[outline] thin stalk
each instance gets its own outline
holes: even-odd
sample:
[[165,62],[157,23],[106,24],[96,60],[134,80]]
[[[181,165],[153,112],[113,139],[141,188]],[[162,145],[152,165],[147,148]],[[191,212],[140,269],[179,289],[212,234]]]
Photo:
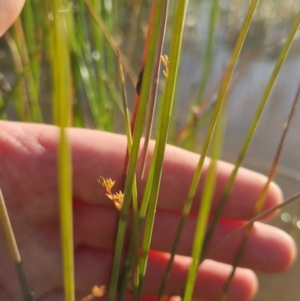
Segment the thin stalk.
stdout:
[[255,222],[261,220],[265,218],[272,213],[294,202],[298,199],[300,198],[300,192],[299,192],[286,199],[281,203],[260,213],[235,230],[226,236],[210,251],[205,254],[205,258],[212,258],[213,255],[228,242],[235,236],[247,228],[252,226]]
[[279,143],[271,168],[268,175],[268,179],[262,190],[261,194],[256,202],[254,210],[254,215],[257,215],[261,210],[264,204],[266,196],[267,196],[268,188],[271,182],[275,175],[280,157],[288,131],[293,117],[295,113],[296,107],[299,100],[300,94],[300,85],[299,83],[298,89],[291,108],[287,121],[284,125],[284,129],[280,140]]
[[[149,50],[146,62],[144,74],[144,79],[142,85],[140,103],[138,110],[135,131],[134,131],[132,147],[127,171],[127,175],[125,183],[124,200],[119,222],[115,247],[110,284],[108,292],[108,300],[113,301],[116,296],[118,278],[124,239],[131,196],[137,162],[139,151],[140,142],[144,126],[144,122],[146,114],[147,104],[151,81],[151,74],[156,51],[156,38],[158,33],[160,21],[162,14],[163,1],[158,1],[157,3],[154,26],[151,35],[149,46]],[[122,62],[124,62],[121,55]]]
[[[74,84],[78,91],[77,96],[78,99],[82,99],[82,90],[85,94],[91,116],[91,119],[93,123],[93,127],[97,128],[102,119],[101,117],[105,117],[101,114],[102,102],[103,98],[98,96],[97,94],[99,86],[97,82],[97,75],[94,69],[94,63],[92,57],[92,48],[89,39],[89,31],[87,13],[84,1],[78,1],[77,6],[78,4],[77,12],[74,16],[74,21],[76,25],[76,33],[72,32],[70,36],[72,49],[74,53],[72,62],[73,60],[72,68],[76,68],[77,64],[80,72],[75,74],[78,76],[73,76]],[[92,29],[90,34],[93,34]],[[81,77],[78,77],[79,73]],[[82,86],[82,89],[78,88]],[[83,102],[86,100],[80,100]]]
[[53,20],[51,24],[51,51],[53,83],[53,112],[54,122],[59,128],[60,135],[58,149],[58,175],[59,201],[61,232],[61,238],[63,265],[63,275],[64,283],[65,301],[75,301],[75,280],[73,240],[72,191],[72,173],[71,156],[66,129],[71,123],[71,87],[69,51],[70,45],[69,35],[70,23],[69,17],[70,9],[66,1],[62,0],[52,0],[51,3],[53,15]]
[[[160,26],[159,35],[157,39],[157,46],[154,66],[153,70],[153,74],[152,81],[153,83],[151,91],[150,89],[149,102],[149,108],[147,114],[147,119],[145,136],[143,148],[142,152],[141,175],[141,179],[143,179],[145,170],[146,162],[146,158],[148,150],[148,145],[150,140],[152,129],[153,122],[154,118],[154,112],[156,104],[157,92],[158,84],[158,80],[160,68],[160,63],[165,32],[166,28],[166,24],[168,9],[168,5],[169,1],[164,1],[165,4],[163,8],[163,15]],[[150,31],[152,29],[149,27]]]
[[21,57],[16,44],[9,32],[4,33],[4,37],[12,54],[13,59],[15,67],[18,77],[15,88],[17,93],[17,100],[15,103],[15,109],[19,120],[24,121],[29,121],[31,120],[29,107],[28,96],[27,98],[26,87],[25,82],[23,76],[24,70]]
[[90,70],[87,65],[85,60],[83,50],[81,46],[79,45],[78,40],[74,38],[71,43],[79,69],[83,85],[86,95],[89,106],[91,112],[92,118],[95,124],[98,124],[101,119],[100,109],[100,105],[98,104],[98,100],[96,96],[92,78],[94,74],[91,74]]
[[242,146],[236,161],[235,166],[231,174],[224,191],[214,216],[206,237],[205,248],[206,248],[213,234],[214,230],[221,215],[234,182],[236,175],[244,157],[252,138],[254,134],[262,113],[268,99],[280,70],[284,62],[289,50],[300,23],[300,11],[290,31],[286,41],[278,58],[275,66],[269,80],[261,99],[258,107]]
[[177,229],[176,234],[172,248],[170,260],[171,267],[174,260],[174,254],[176,254],[177,248],[181,237],[185,222],[190,211],[195,194],[199,181],[204,162],[216,124],[220,110],[226,98],[227,93],[231,78],[235,67],[243,44],[251,22],[258,0],[252,0],[245,20],[241,30],[234,50],[228,67],[224,76],[216,103],[213,113],[203,145],[200,158],[188,193],[187,199],[184,205],[181,218]]
[[170,64],[169,71],[166,83],[166,87],[162,104],[162,112],[159,120],[158,133],[158,138],[155,146],[153,159],[151,163],[154,167],[154,171],[149,199],[149,203],[146,220],[139,267],[140,280],[139,295],[140,297],[145,276],[148,258],[154,222],[160,184],[165,149],[167,141],[173,102],[175,93],[178,69],[180,58],[183,31],[187,8],[188,0],[178,0],[176,7],[176,11],[174,21],[172,37],[170,45]]
[[36,19],[34,18],[33,11],[38,10],[42,10],[41,4],[38,0],[34,6],[32,1],[26,1],[22,13],[24,16],[22,24],[23,24],[24,31],[26,43],[30,60],[30,67],[35,85],[37,96],[39,91],[39,76],[40,66],[37,61],[36,56],[40,50],[39,47],[39,42],[40,42],[37,38],[41,33],[39,28],[37,28],[36,23]]
[[[203,254],[202,259],[207,259],[212,258],[215,253],[219,250],[234,237],[241,232],[247,228],[255,223],[255,222],[265,218],[277,210],[287,206],[290,204],[294,203],[298,199],[300,198],[300,192],[299,192],[295,194],[286,199],[281,203],[273,207],[266,210],[255,216],[243,225],[238,228],[226,236],[215,246],[210,251]],[[174,292],[174,296],[178,291],[178,287]],[[181,283],[180,286],[181,288]]]
[[75,271],[74,266],[73,233],[72,198],[72,193],[71,172],[72,168],[71,163],[71,153],[68,139],[65,127],[60,127],[60,136],[58,154],[59,154],[58,163],[59,166],[58,171],[60,210],[61,232],[61,239],[63,260],[64,278],[65,300],[68,301],[75,301]]
[[118,52],[120,56],[122,61],[123,66],[131,81],[135,84],[137,81],[137,77],[134,71],[126,57],[120,49],[118,49],[118,44],[111,35],[109,31],[101,17],[96,14],[89,0],[84,0],[88,8],[90,13],[106,39],[116,56],[117,56]]
[[[134,262],[138,261],[139,234],[138,205],[138,197],[136,176],[135,175],[132,190],[133,217],[133,235],[131,245],[130,247],[132,251],[128,254],[130,258],[126,260],[124,276],[120,290],[119,297],[120,300],[124,300],[127,288],[128,283],[131,275],[131,268]],[[130,119],[127,101],[124,72],[123,71],[123,67],[120,58],[118,57],[119,72],[120,76],[122,91],[122,99],[123,109],[125,120],[126,135],[127,137],[128,153],[130,157],[131,152],[132,142],[132,138],[130,124]],[[136,294],[138,285],[138,278],[134,276],[134,294]]]
[[[156,0],[152,2],[151,10],[148,27],[146,41],[145,39],[145,44],[142,59],[141,68],[136,86],[136,92],[134,101],[133,110],[131,121],[131,130],[133,134],[135,126],[136,121],[138,108],[140,100],[140,92],[143,81],[143,76],[145,65],[146,59],[148,55],[150,36],[150,35],[152,31],[154,18],[156,9],[156,5],[157,1]],[[152,80],[151,85],[153,85],[153,81]]]
[[77,59],[77,57],[74,53],[74,55],[71,55],[70,60],[71,58],[70,64],[73,82],[74,90],[74,94],[73,115],[73,119],[72,126],[77,127],[84,127],[88,124],[87,123],[83,109],[83,104],[84,100],[80,97],[82,89],[81,90],[82,84],[82,75],[79,64],[80,64]]
[[[108,130],[112,128],[106,123],[109,123],[109,120],[112,121],[112,116],[107,116],[107,109],[109,106],[108,100],[109,100],[107,89],[104,82],[101,78],[101,73],[106,73],[106,68],[107,64],[104,49],[104,42],[102,34],[98,26],[94,20],[90,20],[92,21],[91,31],[93,39],[93,43],[94,45],[93,49],[99,52],[100,56],[93,64],[95,64],[96,84],[95,89],[97,97],[96,96],[97,101],[96,102],[99,107],[100,115],[98,116],[98,120],[96,120],[97,127]],[[93,6],[95,12],[99,15],[104,8],[103,5],[103,1],[96,0],[92,0],[91,2]]]
[[2,224],[8,244],[12,259],[13,259],[19,280],[23,295],[23,297],[24,301],[33,301],[33,297],[31,291],[28,286],[23,267],[20,254],[17,245],[13,230],[11,224],[5,203],[1,189],[0,190],[0,219],[2,222]]
[[[113,26],[114,28],[114,21],[112,17],[113,13],[112,12],[112,4],[107,1],[102,1],[101,14],[101,16],[108,29],[110,33],[114,33]],[[110,77],[113,77],[116,71],[116,61],[113,54],[113,50],[108,43],[106,43],[102,45],[104,46],[105,62],[107,72]],[[110,35],[113,36],[113,34]]]
[[30,60],[24,33],[20,17],[15,21],[14,25],[16,40],[18,47],[21,59],[22,59],[22,64],[24,67],[24,82],[29,83],[26,85],[31,99],[29,107],[31,111],[31,120],[37,122],[42,121],[42,117],[38,100],[38,96],[36,84],[34,78],[31,67]]
[[122,114],[124,114],[123,110],[122,101],[122,97],[119,92],[115,82],[109,77],[105,74],[101,74],[101,78],[105,84],[112,99],[115,103],[118,108]]
[[[210,74],[213,52],[213,46],[215,29],[217,21],[219,10],[219,0],[213,0],[212,3],[210,14],[208,33],[208,37],[207,39],[205,52],[203,60],[203,67],[201,79],[199,86],[199,91],[197,97],[196,104],[194,105],[200,106],[203,100],[206,90],[207,82]],[[187,140],[187,142],[192,142],[190,148],[194,149],[196,145],[197,141],[197,125],[194,114],[192,111],[190,118],[192,121],[193,126],[189,134],[191,139]]]
[[200,83],[199,88],[199,92],[197,98],[197,104],[199,105],[202,101],[205,94],[207,83],[211,68],[212,56],[213,52],[213,48],[214,34],[217,21],[217,19],[219,11],[219,0],[213,0],[212,3],[210,15],[209,25],[208,32],[208,36],[203,62],[203,69]]
[[[188,147],[192,138],[196,139],[193,132],[194,130],[198,131],[208,123],[204,120],[207,116],[207,112],[212,109],[207,107],[209,106],[207,105],[214,106],[214,100],[216,92],[219,88],[222,78],[205,96],[202,100],[200,104],[193,107],[190,119],[187,122],[179,132],[176,144],[184,148],[188,149]],[[275,38],[266,44],[263,45],[246,54],[239,58],[239,65],[236,70],[235,75],[231,83],[230,88],[227,94],[228,95],[238,83],[242,77],[246,70],[246,68],[249,64],[249,62],[259,55],[265,52],[279,43],[279,42],[284,36],[280,36]]]
[[[255,205],[254,212],[254,216],[258,214],[261,210],[264,204],[265,200],[268,190],[270,184],[275,175],[279,160],[283,147],[285,139],[287,134],[293,117],[295,112],[296,106],[300,97],[300,83],[298,89],[293,102],[287,121],[284,125],[284,129],[273,161],[270,171],[268,175],[268,179],[261,192]],[[220,299],[221,301],[225,300],[236,269],[242,258],[250,236],[253,226],[252,222],[245,230],[245,234],[235,257],[232,271],[225,284]]]
[[207,177],[206,177],[204,189],[199,208],[198,216],[192,251],[192,262],[190,266],[186,283],[184,294],[183,301],[187,301],[192,300],[192,296],[193,292],[198,271],[199,262],[203,251],[203,246],[209,215],[213,197],[215,188],[216,181],[217,167],[217,160],[219,159],[221,151],[222,143],[224,120],[224,114],[223,109],[216,125],[216,131],[215,131],[213,140],[211,161],[208,170]]

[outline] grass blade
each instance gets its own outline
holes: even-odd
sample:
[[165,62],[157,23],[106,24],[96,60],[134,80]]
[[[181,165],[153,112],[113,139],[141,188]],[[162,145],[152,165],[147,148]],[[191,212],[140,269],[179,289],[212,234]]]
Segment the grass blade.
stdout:
[[201,198],[201,202],[199,208],[198,216],[192,251],[192,262],[189,269],[185,290],[184,294],[183,301],[187,301],[192,300],[192,296],[195,283],[197,275],[199,263],[203,249],[203,245],[210,211],[212,201],[215,187],[216,174],[217,168],[217,161],[220,155],[222,141],[224,120],[223,116],[224,112],[221,113],[216,126],[216,130],[214,134],[212,149],[211,161],[208,170],[207,176],[205,182],[203,194]]
[[70,150],[66,131],[66,127],[71,125],[71,86],[69,52],[69,46],[70,42],[68,38],[69,20],[68,21],[70,11],[67,2],[63,0],[51,0],[53,16],[53,21],[51,25],[51,52],[53,80],[53,111],[54,123],[59,126],[60,134],[58,152],[58,176],[59,198],[60,217],[61,229],[61,238],[63,266],[65,301],[75,301],[75,282],[73,238],[72,181],[71,177],[72,173],[71,158]]
[[255,216],[242,226],[238,228],[223,238],[209,253],[205,254],[205,258],[212,258],[213,255],[222,247],[235,236],[239,233],[247,228],[252,226],[255,222],[263,219],[275,211],[288,205],[296,201],[300,198],[300,192],[299,192],[286,199],[281,203],[273,207],[266,210]]
[[6,237],[8,242],[11,255],[14,262],[21,287],[23,293],[23,297],[24,301],[33,301],[32,293],[31,292],[28,286],[27,281],[25,276],[21,259],[15,238],[7,210],[1,189],[0,190],[0,219],[2,223]]
[[4,33],[4,37],[12,54],[16,71],[17,71],[18,77],[18,78],[15,85],[15,89],[17,94],[17,98],[14,104],[16,114],[19,120],[24,121],[30,121],[31,117],[30,118],[30,113],[28,99],[26,91],[26,87],[25,82],[23,76],[24,71],[22,61],[17,45],[15,41],[9,32]]
[[[117,288],[117,283],[119,274],[119,270],[126,226],[131,196],[138,156],[141,137],[142,135],[146,113],[148,97],[151,83],[151,74],[156,51],[156,39],[159,28],[160,21],[162,13],[162,9],[163,1],[158,1],[157,4],[154,25],[150,37],[149,50],[146,62],[144,74],[144,79],[142,85],[140,102],[137,114],[136,126],[134,132],[131,153],[129,160],[127,176],[125,181],[124,202],[120,217],[117,233],[112,270],[110,281],[110,285],[108,293],[108,300],[111,301],[115,300]],[[122,62],[124,62],[121,55]]]
[[20,56],[24,70],[24,82],[26,86],[30,100],[30,105],[29,107],[31,115],[31,120],[37,122],[42,122],[42,117],[41,112],[38,100],[38,92],[37,87],[32,70],[32,66],[30,63],[30,59],[25,38],[23,27],[19,17],[14,24],[15,34],[16,40],[20,54]]
[[[145,137],[142,153],[141,166],[141,179],[143,179],[145,170],[147,152],[152,130],[152,127],[154,118],[154,114],[156,103],[157,91],[158,85],[158,81],[160,66],[161,56],[166,26],[166,22],[168,10],[168,1],[164,1],[165,5],[163,9],[163,15],[160,26],[159,35],[157,39],[157,46],[156,59],[154,64],[152,81],[153,85],[150,91],[149,100],[149,109],[147,115],[147,119]],[[152,29],[149,27],[150,31]]]
[[[120,294],[119,299],[124,300],[127,288],[128,283],[131,275],[131,270],[134,263],[138,261],[139,234],[139,228],[138,197],[136,176],[135,175],[132,190],[133,217],[133,233],[131,245],[129,246],[130,250],[129,255],[125,264],[125,269],[123,278],[120,290]],[[121,61],[119,56],[119,70],[121,82],[122,90],[122,98],[123,108],[125,120],[125,124],[127,139],[128,151],[129,157],[131,153],[132,141],[132,137],[131,133],[129,112],[127,102],[127,98],[125,84],[125,78]],[[134,274],[134,296],[138,295],[137,294],[138,282],[138,278]]]
[[208,40],[207,40],[205,52],[204,57],[204,64],[203,68],[202,75],[199,87],[199,92],[197,98],[197,104],[199,105],[202,101],[205,94],[206,87],[207,85],[208,77],[210,73],[212,59],[213,49],[213,45],[215,29],[217,21],[217,19],[219,11],[219,0],[213,0],[211,9],[210,16],[208,31]]
[[[256,202],[254,210],[254,216],[258,214],[261,210],[264,204],[265,199],[268,191],[269,186],[272,180],[275,175],[276,170],[283,147],[285,139],[287,134],[293,117],[295,112],[296,106],[299,100],[300,96],[300,83],[298,89],[291,108],[287,121],[284,125],[284,129],[271,167],[268,177],[268,179],[263,188]],[[248,227],[245,230],[245,234],[235,257],[232,271],[225,284],[221,295],[220,300],[221,301],[225,300],[236,269],[242,258],[250,236],[253,227],[253,223],[250,223]],[[300,25],[300,18],[298,23]],[[299,14],[300,17],[300,11]]]
[[95,12],[89,0],[84,0],[90,12],[96,23],[102,32],[103,34],[116,56],[119,54],[121,58],[123,66],[128,75],[132,82],[132,83],[136,83],[137,81],[137,77],[126,57],[121,50],[117,48],[117,43],[114,39],[109,32],[108,28],[105,25],[104,21]]
[[158,133],[158,138],[155,146],[154,155],[151,164],[153,167],[153,175],[150,194],[149,199],[149,203],[142,246],[142,250],[139,267],[140,279],[140,295],[142,289],[143,281],[145,276],[147,264],[148,254],[150,246],[156,208],[162,170],[162,167],[165,149],[167,141],[170,119],[176,87],[178,69],[179,63],[183,32],[184,25],[188,2],[187,0],[179,0],[177,3],[172,38],[170,48],[170,64],[169,71],[166,83],[166,88],[164,96],[161,115],[159,120]]
[[200,158],[193,178],[191,184],[188,194],[187,199],[184,205],[181,218],[176,232],[176,237],[175,237],[171,252],[171,256],[168,265],[170,269],[174,260],[174,254],[176,254],[177,249],[183,229],[185,222],[190,211],[193,199],[197,188],[205,158],[207,153],[214,130],[220,110],[226,98],[227,92],[233,72],[235,67],[242,47],[250,25],[255,9],[258,3],[258,0],[252,0],[250,6],[235,47],[228,67],[225,73],[222,81],[221,86],[214,110],[208,129],[203,145]]
[[207,245],[211,238],[218,220],[220,217],[224,207],[227,199],[232,187],[237,173],[245,154],[248,147],[254,134],[262,113],[270,94],[280,70],[284,62],[296,33],[300,23],[300,11],[291,29],[286,41],[278,58],[265,90],[263,94],[256,112],[247,134],[245,138],[242,146],[236,161],[235,166],[232,172],[225,188],[224,193],[222,196],[217,209],[214,216],[206,238],[206,242],[205,245]]

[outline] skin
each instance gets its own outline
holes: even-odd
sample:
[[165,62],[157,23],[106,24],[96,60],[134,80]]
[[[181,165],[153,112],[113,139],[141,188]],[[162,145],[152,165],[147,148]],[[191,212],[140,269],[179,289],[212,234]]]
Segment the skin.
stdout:
[[12,24],[19,14],[24,4],[25,0],[0,0],[0,35],[1,37],[11,24]]
[[[35,301],[57,301],[64,300],[63,295],[59,225],[56,157],[58,138],[58,129],[52,126],[5,122],[0,122],[0,184],[6,203],[22,258],[28,281],[34,291]],[[117,181],[113,191],[121,190],[123,165],[126,152],[126,140],[124,136],[96,131],[79,129],[69,129],[68,133],[71,145],[73,169],[72,177],[73,181],[74,247],[76,274],[76,301],[88,294],[94,284],[108,286],[118,212],[97,182],[99,176],[109,177]],[[158,207],[142,300],[154,300],[167,261],[179,218],[199,156],[194,154],[168,145],[166,149]],[[294,261],[296,254],[295,245],[291,237],[277,228],[257,222],[254,226],[248,245],[240,266],[237,270],[229,292],[228,300],[235,301],[249,300],[255,294],[258,284],[254,271],[269,273],[278,273],[288,268]],[[235,183],[222,217],[212,239],[209,249],[229,233],[251,217],[256,199],[266,180],[264,176],[245,169],[240,169]],[[231,264],[242,237],[238,235],[211,258],[204,261],[199,269],[194,294],[195,300],[217,300],[231,268]],[[207,160],[204,168],[191,213],[188,219],[171,274],[171,279],[166,291],[169,293],[183,281],[188,269],[198,206],[209,160]],[[21,299],[21,292],[2,228],[0,228],[0,263],[0,299],[13,301]],[[0,34],[4,33],[19,13],[24,1],[0,0]],[[213,215],[233,166],[224,162],[219,162],[217,181],[211,213]],[[269,208],[281,202],[282,194],[277,185],[272,183],[269,189],[264,208]],[[141,195],[145,183],[140,181],[139,190]],[[150,160],[153,147],[152,142],[149,153]]]
[[[56,155],[58,136],[58,129],[52,126],[5,122],[0,124],[0,183],[12,222],[29,282],[34,289],[36,299],[42,301],[63,300],[61,266],[56,169]],[[102,175],[116,180],[115,192],[121,188],[123,164],[126,152],[126,140],[124,136],[91,130],[77,129],[69,129],[68,133],[72,149],[73,163],[74,246],[76,273],[76,286],[78,298],[88,293],[94,284],[108,284],[118,212],[106,196],[102,187],[96,181]],[[158,288],[163,271],[166,264],[180,214],[198,159],[198,155],[168,145],[166,150],[160,195],[149,262],[149,267],[144,289],[145,295],[154,295]],[[295,246],[293,240],[282,231],[271,226],[256,222],[240,268],[237,271],[229,293],[229,300],[247,300],[253,296],[257,289],[257,280],[252,270],[268,273],[277,273],[289,267],[295,258]],[[235,184],[220,222],[213,237],[210,248],[226,235],[251,217],[256,199],[266,180],[264,176],[245,169],[240,169]],[[199,269],[196,287],[194,294],[196,300],[216,300],[230,270],[230,265],[242,236],[238,236],[214,255],[213,260],[206,260]],[[188,219],[183,238],[178,251],[167,292],[173,291],[174,287],[180,284],[187,272],[196,218],[196,212],[208,164],[207,159],[203,172],[203,176],[197,192],[192,213]],[[20,300],[20,291],[7,247],[0,248],[0,300]],[[214,195],[212,210],[212,215],[233,165],[223,162],[218,162],[217,190]],[[269,189],[264,210],[281,202],[281,191],[273,182]],[[0,229],[0,241],[6,240]],[[145,183],[141,182],[139,186],[142,191]],[[150,147],[150,158],[152,153],[153,142]]]

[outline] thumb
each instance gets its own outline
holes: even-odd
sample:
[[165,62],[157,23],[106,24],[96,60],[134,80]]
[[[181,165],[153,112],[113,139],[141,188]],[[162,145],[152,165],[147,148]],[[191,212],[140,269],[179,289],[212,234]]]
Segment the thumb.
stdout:
[[24,4],[25,0],[0,0],[0,38],[4,33],[15,20],[18,16]]

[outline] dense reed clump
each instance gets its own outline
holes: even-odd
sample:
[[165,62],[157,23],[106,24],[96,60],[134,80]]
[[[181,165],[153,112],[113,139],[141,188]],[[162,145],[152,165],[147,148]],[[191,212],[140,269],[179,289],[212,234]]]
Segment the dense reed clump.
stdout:
[[[174,260],[187,218],[190,214],[206,156],[211,156],[199,209],[191,256],[192,260],[186,280],[182,283],[173,285],[183,287],[182,300],[191,301],[199,265],[207,257],[207,248],[224,208],[238,172],[248,151],[285,61],[299,32],[300,6],[295,2],[289,14],[289,23],[282,17],[280,26],[270,16],[280,19],[284,3],[265,0],[237,1],[197,1],[179,0],[175,2],[163,1],[109,1],[81,0],[74,2],[63,0],[36,1],[28,0],[20,17],[2,39],[4,54],[10,63],[0,74],[0,111],[2,119],[13,119],[28,122],[53,123],[60,129],[58,157],[58,173],[62,254],[64,266],[65,301],[75,301],[72,199],[72,169],[70,149],[66,127],[85,127],[108,131],[117,131],[127,134],[127,155],[124,167],[124,190],[115,193],[111,192],[116,180],[101,174],[98,181],[107,197],[113,202],[118,212],[118,217],[113,259],[109,287],[95,286],[83,301],[105,296],[110,300],[124,300],[129,295],[133,301],[140,300],[147,271],[147,266],[161,183],[166,145],[170,143],[199,152],[200,158],[185,201],[167,267],[157,293],[157,300],[163,299]],[[226,141],[226,116],[230,116],[231,97],[250,64],[269,51],[276,51],[276,57],[261,96],[255,95],[258,101],[236,157],[234,167],[217,209],[208,227],[211,205],[216,183],[216,163],[222,156],[223,145]],[[299,89],[295,97],[281,137],[276,147],[276,153],[268,174],[268,180],[258,199],[253,217],[258,215],[263,207],[268,187],[274,176],[299,96]],[[192,61],[198,71],[196,87],[182,94],[181,89],[190,78],[185,76],[187,53],[198,50],[191,45],[199,32],[203,34],[201,59],[194,55]],[[232,272],[225,285],[219,300],[225,300],[235,271],[242,257],[254,222],[260,215],[247,222],[243,241],[235,258]],[[217,80],[215,69],[220,52],[216,51],[220,35],[226,36],[227,54],[218,70]],[[150,137],[156,140],[148,174],[145,171]],[[24,274],[21,283],[25,301],[31,300]],[[190,107],[184,115],[183,105],[181,98],[188,100]],[[263,24],[264,36],[260,37],[255,27]],[[254,45],[253,35],[261,38],[262,43]],[[145,188],[142,195],[138,184],[145,181]],[[278,35],[274,34],[279,26],[285,29]],[[286,203],[297,198],[299,193]],[[201,14],[202,8],[207,16]]]

